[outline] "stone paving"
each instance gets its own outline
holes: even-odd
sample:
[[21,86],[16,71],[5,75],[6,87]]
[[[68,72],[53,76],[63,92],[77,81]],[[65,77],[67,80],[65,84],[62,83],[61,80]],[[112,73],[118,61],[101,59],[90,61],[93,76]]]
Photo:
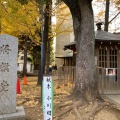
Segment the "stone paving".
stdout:
[[120,107],[120,95],[102,95],[105,99],[109,100],[109,102],[113,103],[118,106]]

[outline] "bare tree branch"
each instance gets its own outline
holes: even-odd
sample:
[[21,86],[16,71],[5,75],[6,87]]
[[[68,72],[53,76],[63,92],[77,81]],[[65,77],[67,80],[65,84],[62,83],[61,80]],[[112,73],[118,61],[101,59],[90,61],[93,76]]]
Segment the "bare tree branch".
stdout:
[[120,13],[120,12],[116,14],[108,23],[108,24],[112,22]]

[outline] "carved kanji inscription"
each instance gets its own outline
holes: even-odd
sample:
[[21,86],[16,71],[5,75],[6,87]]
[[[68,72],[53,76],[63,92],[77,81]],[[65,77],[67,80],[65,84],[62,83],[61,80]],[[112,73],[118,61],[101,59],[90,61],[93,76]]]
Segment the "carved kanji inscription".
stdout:
[[11,50],[9,47],[8,43],[7,45],[0,46],[0,54],[9,54],[9,53]]
[[0,65],[0,71],[3,72],[9,72],[9,63],[5,63],[3,61]]

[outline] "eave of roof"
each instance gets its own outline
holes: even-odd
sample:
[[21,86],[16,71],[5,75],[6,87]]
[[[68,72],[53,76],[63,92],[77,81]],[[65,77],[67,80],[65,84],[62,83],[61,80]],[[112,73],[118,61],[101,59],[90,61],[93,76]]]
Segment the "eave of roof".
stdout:
[[72,46],[76,45],[76,41],[74,41],[70,43],[64,46],[64,47],[71,46]]
[[56,55],[56,58],[64,58],[69,57],[67,58],[72,57],[74,56],[72,55]]

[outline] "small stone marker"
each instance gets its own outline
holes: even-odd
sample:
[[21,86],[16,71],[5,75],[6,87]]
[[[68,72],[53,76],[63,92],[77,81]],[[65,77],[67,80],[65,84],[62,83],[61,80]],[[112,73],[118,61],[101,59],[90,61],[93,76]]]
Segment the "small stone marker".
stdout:
[[43,82],[42,97],[42,103],[44,118],[44,120],[52,120],[53,112],[53,86],[52,77],[50,76],[44,76],[43,78]]
[[[1,35],[0,36],[0,120],[24,120],[24,109],[21,107],[20,107],[16,109],[16,91],[17,73],[17,66],[18,48],[18,39],[15,37],[5,34]],[[23,117],[20,117],[21,116]]]

